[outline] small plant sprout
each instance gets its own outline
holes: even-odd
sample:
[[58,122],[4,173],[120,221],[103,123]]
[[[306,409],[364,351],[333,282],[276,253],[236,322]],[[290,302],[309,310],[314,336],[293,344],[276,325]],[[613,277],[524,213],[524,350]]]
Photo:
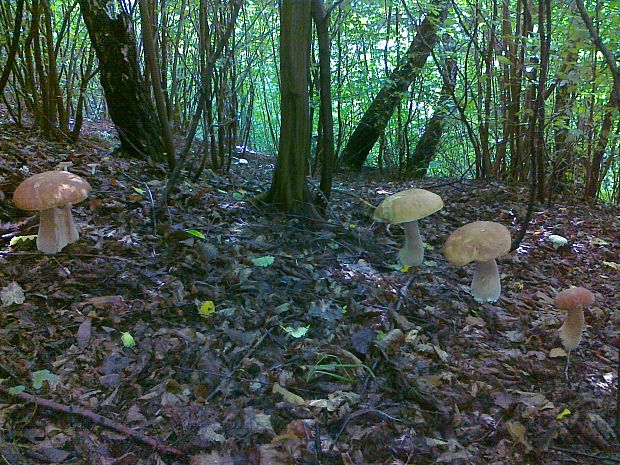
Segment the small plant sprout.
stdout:
[[582,287],[574,287],[561,291],[554,300],[554,305],[557,309],[562,310],[567,312],[565,319],[559,330],[560,339],[567,352],[567,357],[565,371],[566,380],[568,381],[568,374],[571,351],[577,347],[580,343],[582,338],[582,332],[585,320],[583,310],[594,303],[595,299],[593,294],[589,290]]
[[424,259],[424,249],[418,226],[418,220],[428,216],[443,208],[443,202],[440,196],[424,189],[409,189],[392,195],[386,198],[375,210],[373,219],[377,221],[392,224],[402,224],[405,230],[405,242],[398,254],[398,261],[403,266],[418,266],[422,264]]

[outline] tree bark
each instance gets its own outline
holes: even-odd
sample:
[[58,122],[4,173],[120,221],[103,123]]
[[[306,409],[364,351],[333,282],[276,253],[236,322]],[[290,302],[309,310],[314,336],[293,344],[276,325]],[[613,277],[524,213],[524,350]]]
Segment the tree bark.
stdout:
[[446,116],[448,115],[447,104],[454,92],[457,74],[457,64],[455,60],[448,58],[445,63],[445,69],[441,71],[444,82],[440,97],[434,112],[427,125],[423,134],[418,141],[416,145],[413,157],[409,160],[405,175],[414,178],[421,178],[425,176],[428,170],[430,164],[434,157],[442,135]]
[[155,41],[153,35],[152,20],[149,11],[147,0],[139,0],[143,40],[147,68],[150,72],[151,80],[156,107],[165,147],[167,163],[169,169],[174,169],[176,157],[176,153],[171,130],[168,118],[168,114],[164,92],[162,85],[162,78],[158,60]]
[[332,110],[330,52],[329,23],[330,19],[325,7],[323,0],[312,0],[312,12],[317,32],[319,61],[319,81],[320,103],[319,114],[321,130],[320,134],[321,138],[320,144],[322,151],[321,179],[320,184],[321,196],[317,199],[320,206],[330,199],[332,185],[334,165],[335,164],[333,119]]
[[349,139],[342,153],[341,162],[353,170],[360,170],[364,163],[370,151],[387,125],[399,101],[426,62],[429,55],[437,41],[437,28],[442,24],[446,17],[448,4],[447,0],[435,0],[431,5],[431,10],[419,26],[413,41],[406,54],[391,74],[387,82],[372,102]]
[[278,157],[270,189],[258,199],[273,204],[286,211],[298,213],[308,213],[311,206],[306,180],[307,169],[310,146],[311,123],[310,118],[308,89],[309,81],[311,31],[311,10],[312,0],[283,0],[281,8],[280,55],[281,96],[280,104],[281,110],[281,124]]
[[142,75],[141,75],[135,41],[130,25],[130,18],[123,12],[113,19],[107,15],[106,0],[79,0],[83,17],[99,62],[100,79],[104,92],[110,116],[118,132],[122,149],[130,155],[140,157],[146,156],[158,160],[162,159],[164,148],[161,138],[162,129],[159,124]]
[[14,29],[8,57],[2,74],[0,77],[0,95],[2,95],[9,78],[15,59],[16,54],[19,46],[19,41],[21,30],[21,26],[23,15],[24,0],[18,0],[16,8]]

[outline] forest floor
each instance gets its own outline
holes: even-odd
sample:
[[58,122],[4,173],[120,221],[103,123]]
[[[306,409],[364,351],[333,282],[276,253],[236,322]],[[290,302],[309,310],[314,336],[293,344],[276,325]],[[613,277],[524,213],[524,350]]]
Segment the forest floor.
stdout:
[[[338,177],[325,224],[305,225],[301,218],[259,210],[246,199],[268,187],[274,160],[251,152],[235,160],[229,175],[182,183],[166,211],[155,218],[151,197],[160,195],[166,178],[163,166],[110,156],[115,137],[111,127],[93,127],[82,141],[72,145],[49,143],[33,132],[7,124],[0,126],[0,287],[4,299],[0,319],[0,464],[17,465],[45,463],[82,464],[467,464],[620,464],[620,450],[612,431],[616,418],[617,355],[620,291],[620,210],[602,205],[585,205],[561,199],[553,206],[537,206],[521,248],[499,260],[504,296],[494,304],[477,304],[468,292],[473,267],[458,268],[445,262],[440,250],[448,233],[474,219],[499,221],[516,234],[526,212],[527,189],[492,183],[431,179],[415,184],[442,195],[445,209],[419,222],[427,246],[424,266],[404,272],[394,267],[403,229],[372,223],[372,210],[358,199],[377,205],[386,195],[409,187],[412,183],[386,182],[368,176]],[[57,255],[38,254],[32,240],[9,245],[12,238],[36,234],[38,218],[14,208],[11,193],[26,174],[49,170],[69,159],[72,171],[87,179],[93,187],[90,198],[72,209],[83,237]],[[568,382],[564,376],[565,357],[552,357],[560,345],[557,335],[563,316],[551,306],[556,292],[577,284],[593,290],[597,302],[586,314],[587,327],[580,348],[572,355]],[[149,446],[122,430],[99,426],[95,413],[157,441]],[[551,233],[568,237],[569,245],[555,250],[547,239]],[[43,405],[42,398],[62,405]]]

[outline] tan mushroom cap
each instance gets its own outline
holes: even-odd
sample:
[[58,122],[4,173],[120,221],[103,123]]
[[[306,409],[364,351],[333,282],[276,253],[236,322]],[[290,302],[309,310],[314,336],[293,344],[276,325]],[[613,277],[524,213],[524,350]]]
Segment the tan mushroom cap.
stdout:
[[373,217],[375,221],[393,224],[405,223],[415,221],[430,215],[435,212],[443,208],[443,202],[440,196],[427,190],[414,188],[399,192],[384,199],[382,203],[376,208]]
[[560,310],[569,311],[583,308],[593,304],[595,300],[594,295],[588,289],[581,287],[574,287],[561,291],[554,300],[554,306]]
[[49,171],[34,175],[24,180],[16,189],[13,196],[13,200],[16,207],[22,210],[33,211],[41,211],[56,207],[60,207],[65,205],[78,203],[85,199],[91,190],[89,183],[75,174],[64,171]]
[[445,257],[449,262],[458,266],[463,266],[473,261],[477,262],[490,260],[505,255],[510,251],[511,245],[511,238],[509,230],[501,224],[488,221],[477,221],[465,225],[452,232],[446,241],[443,248],[443,253]]

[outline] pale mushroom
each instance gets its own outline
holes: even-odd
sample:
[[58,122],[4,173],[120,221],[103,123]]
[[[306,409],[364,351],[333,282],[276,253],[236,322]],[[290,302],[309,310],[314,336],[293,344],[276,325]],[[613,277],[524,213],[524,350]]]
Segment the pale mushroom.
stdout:
[[499,272],[495,259],[509,253],[511,246],[511,240],[510,233],[507,228],[498,223],[486,221],[478,221],[464,225],[457,229],[449,236],[444,245],[443,253],[447,261],[458,266],[463,266],[473,261],[477,262],[471,286],[471,292],[476,301],[483,302],[494,302],[498,300],[501,294],[501,285]]
[[440,196],[427,190],[414,188],[396,193],[388,197],[375,209],[373,220],[391,224],[402,224],[405,230],[405,242],[398,254],[399,264],[408,266],[417,266],[422,264],[424,259],[424,249],[417,221],[443,208],[443,202]]
[[16,207],[23,210],[40,212],[39,230],[37,237],[37,247],[39,251],[48,254],[54,254],[62,250],[66,245],[75,242],[79,239],[79,232],[74,223],[71,211],[72,204],[78,203],[86,198],[91,189],[89,183],[75,174],[65,171],[50,171],[37,174],[26,179],[18,186],[14,193],[13,198]]

